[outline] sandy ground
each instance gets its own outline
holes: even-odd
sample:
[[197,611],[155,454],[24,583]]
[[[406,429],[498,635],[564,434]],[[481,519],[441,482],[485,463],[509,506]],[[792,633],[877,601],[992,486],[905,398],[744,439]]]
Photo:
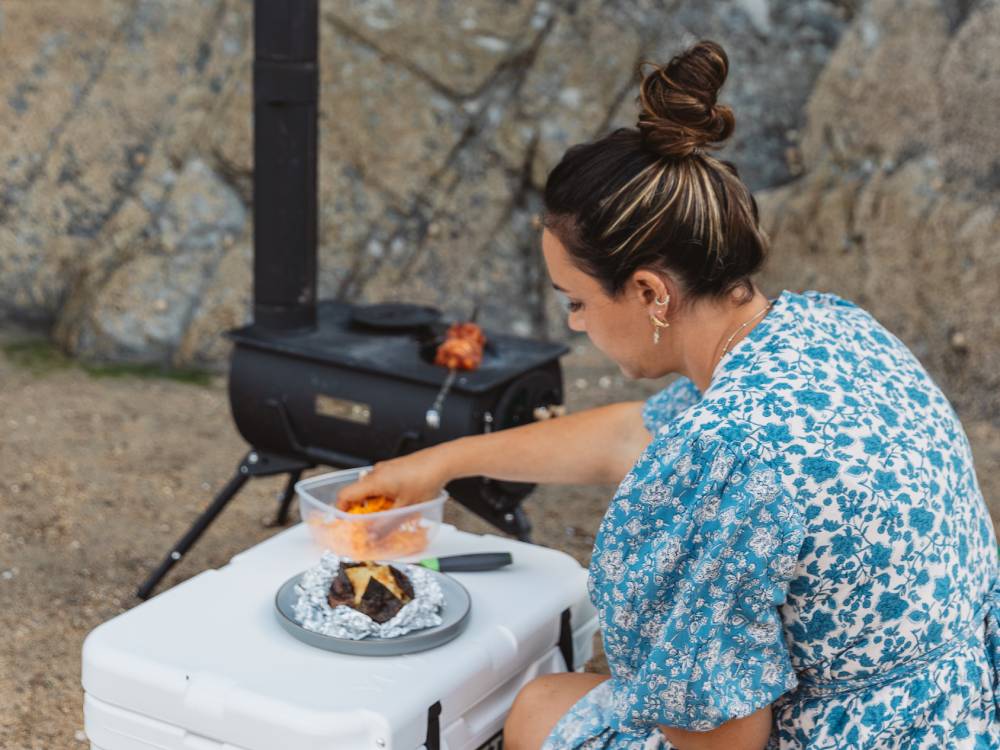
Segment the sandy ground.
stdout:
[[[96,378],[75,367],[31,369],[0,353],[0,634],[0,749],[17,750],[85,747],[79,674],[82,639],[92,628],[137,604],[134,589],[232,472],[247,448],[230,420],[224,377],[215,378],[207,386],[138,377]],[[283,478],[253,479],[166,581],[170,586],[207,568],[224,565],[231,556],[276,532],[264,524],[273,514]],[[594,534],[613,487],[544,487],[528,498],[525,505],[534,523],[536,542],[567,551],[583,563],[588,559]],[[640,398],[661,387],[654,382],[624,382],[616,369],[585,344],[565,360],[568,407],[573,410],[613,401]],[[966,419],[984,492],[994,503],[1000,496],[1000,427]],[[445,519],[473,532],[489,531],[485,524],[452,503]],[[0,343],[17,335],[0,333]]]

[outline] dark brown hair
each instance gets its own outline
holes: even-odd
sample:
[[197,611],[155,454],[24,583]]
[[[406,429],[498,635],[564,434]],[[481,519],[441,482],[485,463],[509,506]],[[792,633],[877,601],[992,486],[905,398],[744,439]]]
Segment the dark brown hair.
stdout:
[[593,142],[571,146],[548,177],[545,188],[543,225],[555,234],[578,267],[599,281],[610,296],[617,296],[635,271],[644,267],[665,269],[679,278],[690,298],[722,295],[742,287],[746,301],[753,297],[750,276],[762,266],[769,242],[760,227],[757,204],[732,163],[715,158],[707,150],[719,148],[735,129],[733,110],[715,101],[728,73],[728,56],[719,44],[704,40],[643,76],[637,101],[641,109],[636,128],[620,128]]

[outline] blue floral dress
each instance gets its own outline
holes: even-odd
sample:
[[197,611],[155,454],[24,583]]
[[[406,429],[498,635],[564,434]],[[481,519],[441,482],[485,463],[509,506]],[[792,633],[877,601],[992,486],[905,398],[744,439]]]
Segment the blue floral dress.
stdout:
[[721,360],[704,395],[683,377],[646,401],[642,416],[654,439],[619,486],[598,532],[590,569],[590,593],[600,617],[611,678],[588,693],[559,721],[543,746],[548,750],[575,748],[657,750],[671,747],[656,725],[704,731],[773,703],[773,728],[768,748],[1000,748],[1000,586],[996,536],[976,479],[967,435],[945,397],[909,350],[861,308],[832,294],[782,292],[767,315]]

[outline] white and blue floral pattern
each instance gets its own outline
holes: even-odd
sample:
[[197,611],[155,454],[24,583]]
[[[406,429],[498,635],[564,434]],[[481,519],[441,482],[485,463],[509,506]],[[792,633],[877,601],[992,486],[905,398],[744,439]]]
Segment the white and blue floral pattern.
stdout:
[[1000,569],[993,526],[977,483],[967,438],[949,403],[908,349],[861,308],[832,294],[784,292],[761,322],[721,360],[704,395],[683,377],[645,402],[642,416],[654,439],[620,484],[598,532],[590,570],[590,595],[599,612],[611,678],[583,697],[558,723],[544,745],[549,750],[574,748],[656,750],[671,747],[656,725],[704,731],[773,703],[774,726],[768,748],[1000,748]]

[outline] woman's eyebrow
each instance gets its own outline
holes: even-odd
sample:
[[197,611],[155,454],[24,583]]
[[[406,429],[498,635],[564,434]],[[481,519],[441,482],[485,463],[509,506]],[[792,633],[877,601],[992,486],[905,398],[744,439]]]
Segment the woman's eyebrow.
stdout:
[[562,292],[567,293],[567,290],[566,290],[553,282],[552,287],[556,290]]

